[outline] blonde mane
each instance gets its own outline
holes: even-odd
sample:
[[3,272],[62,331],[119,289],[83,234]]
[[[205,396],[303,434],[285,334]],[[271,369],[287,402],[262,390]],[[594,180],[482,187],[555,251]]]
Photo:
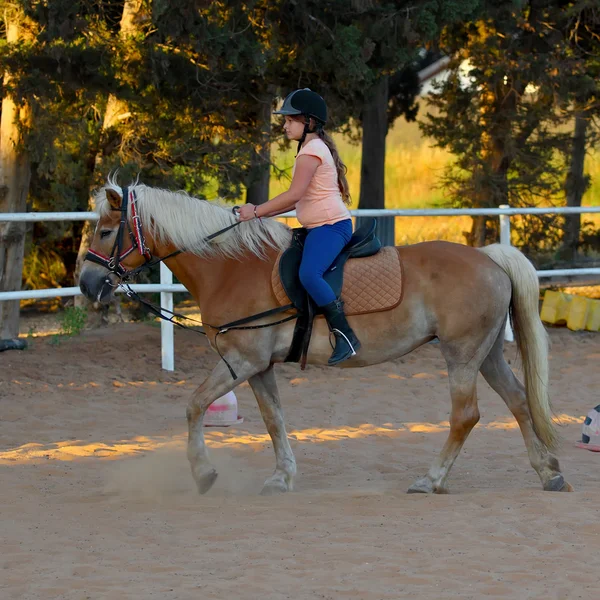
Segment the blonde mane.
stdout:
[[[146,186],[135,182],[128,187],[136,193],[138,211],[144,232],[156,240],[163,243],[170,242],[178,248],[203,257],[220,256],[231,258],[240,258],[249,252],[260,258],[266,258],[266,248],[282,250],[289,246],[291,235],[290,229],[285,225],[272,219],[257,220],[245,222],[209,242],[205,241],[206,237],[236,222],[230,206],[218,202],[197,199],[182,191],[176,192]],[[106,190],[111,189],[122,195],[121,187],[109,177],[107,185],[100,189],[95,197],[96,211],[100,217],[109,213],[110,207],[106,195]]]

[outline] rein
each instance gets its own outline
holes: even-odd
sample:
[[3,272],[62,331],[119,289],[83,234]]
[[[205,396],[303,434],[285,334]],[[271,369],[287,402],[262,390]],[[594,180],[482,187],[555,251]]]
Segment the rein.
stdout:
[[[207,336],[206,332],[178,322],[176,318],[195,322],[205,327],[217,330],[215,337],[215,349],[228,368],[233,378],[237,380],[237,375],[218,348],[218,336],[232,330],[253,330],[275,326],[298,318],[298,313],[277,321],[253,326],[246,325],[262,318],[287,311],[295,307],[292,303],[246,317],[219,326],[204,323],[156,305],[142,298],[129,285],[129,280],[141,272],[183,252],[183,250],[177,250],[163,257],[153,257],[146,243],[140,218],[137,212],[137,197],[135,191],[124,187],[122,191],[122,203],[120,209],[111,209],[121,211],[121,216],[117,236],[109,257],[90,248],[85,259],[105,267],[119,279],[115,286],[107,275],[104,283],[112,287],[123,287],[128,297],[144,305],[152,314],[181,328]],[[131,270],[127,269],[120,263],[136,249],[145,260],[143,264]],[[238,221],[204,238],[203,241],[209,242],[242,223]],[[130,247],[123,252],[122,250],[125,227],[127,227],[131,243]],[[133,231],[127,217],[129,201],[131,205]],[[232,212],[237,215],[239,207],[233,207]]]
[[[208,335],[205,331],[181,323],[174,319],[184,319],[198,324],[202,326],[217,330],[215,337],[215,348],[221,359],[226,364],[233,379],[237,379],[237,375],[231,366],[222,354],[218,346],[218,336],[232,330],[253,330],[266,328],[281,324],[298,318],[298,313],[279,320],[263,324],[250,326],[245,324],[253,322],[262,318],[274,315],[294,308],[294,304],[290,304],[265,311],[221,325],[214,325],[202,322],[162,307],[156,305],[142,298],[132,289],[128,283],[124,283],[120,285],[125,288],[125,294],[130,298],[141,303],[153,314],[163,320],[170,322],[180,328],[187,330],[206,336]],[[167,312],[170,316],[163,314]]]

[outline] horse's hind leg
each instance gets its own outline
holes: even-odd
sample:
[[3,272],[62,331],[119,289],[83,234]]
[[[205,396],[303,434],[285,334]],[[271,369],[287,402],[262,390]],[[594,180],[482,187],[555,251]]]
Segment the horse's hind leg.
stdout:
[[272,441],[276,457],[276,468],[274,473],[266,480],[261,495],[267,495],[289,491],[293,490],[293,482],[296,472],[296,462],[287,437],[273,366],[251,378],[249,382],[255,395],[264,421]]
[[408,493],[445,493],[445,482],[449,472],[465,441],[470,432],[479,420],[479,413],[477,405],[476,384],[479,365],[472,362],[465,364],[448,364],[448,368],[452,405],[450,420],[450,432],[447,440],[440,454],[431,466],[427,475],[417,481],[409,488]]
[[504,337],[503,330],[482,365],[481,372],[488,383],[503,399],[514,416],[519,426],[525,442],[531,464],[540,477],[544,489],[550,491],[572,491],[571,486],[564,479],[560,471],[559,463],[536,434],[533,427],[533,423],[528,405],[524,386],[516,377],[504,358],[502,350]]

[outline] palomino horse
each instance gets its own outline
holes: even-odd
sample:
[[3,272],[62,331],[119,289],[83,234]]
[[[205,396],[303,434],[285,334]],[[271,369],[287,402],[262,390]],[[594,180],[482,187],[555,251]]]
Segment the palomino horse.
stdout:
[[[342,367],[360,367],[396,359],[437,338],[447,364],[452,406],[448,439],[426,475],[411,485],[409,492],[443,492],[448,474],[467,437],[479,419],[476,391],[478,371],[504,400],[520,426],[531,463],[547,491],[571,491],[553,454],[558,444],[548,397],[548,341],[538,314],[538,280],[533,266],[515,249],[494,244],[480,250],[445,242],[429,242],[398,248],[404,267],[404,300],[392,310],[350,317],[350,323],[363,345],[358,354],[344,363]],[[108,301],[119,278],[140,267],[153,256],[161,257],[198,303],[212,348],[218,329],[206,324],[223,324],[277,307],[271,285],[271,273],[278,253],[290,244],[291,232],[284,224],[273,220],[243,222],[209,241],[207,237],[238,222],[230,209],[219,204],[137,184],[126,193],[111,180],[97,195],[96,205],[99,218],[91,248],[80,278],[81,291],[91,300]],[[187,454],[198,490],[204,494],[214,483],[217,473],[208,460],[203,433],[203,415],[212,402],[248,379],[274,446],[277,467],[262,488],[265,494],[293,490],[296,460],[289,445],[273,367],[284,360],[291,344],[294,321],[251,331],[233,329],[218,338],[218,350],[237,373],[236,380],[222,360],[192,396],[187,411],[189,433]],[[503,357],[504,328],[510,308],[523,364],[525,385],[521,384]],[[308,357],[309,364],[326,365],[331,351],[328,329],[322,318],[316,320]],[[259,322],[274,322],[277,316],[267,316]]]

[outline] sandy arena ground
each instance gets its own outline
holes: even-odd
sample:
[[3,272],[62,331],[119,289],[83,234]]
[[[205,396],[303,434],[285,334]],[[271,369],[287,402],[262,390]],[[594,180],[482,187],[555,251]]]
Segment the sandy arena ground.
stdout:
[[[529,463],[519,430],[499,397],[481,380],[479,390],[482,421],[472,433],[450,476],[448,496],[405,495],[410,484],[425,472],[446,438],[450,405],[445,364],[436,345],[427,345],[406,358],[361,370],[331,370],[284,365],[277,370],[282,400],[298,465],[297,492],[277,498],[257,495],[274,466],[274,455],[249,386],[236,388],[243,425],[227,429],[206,429],[212,457],[220,473],[216,485],[204,498],[196,495],[185,455],[185,409],[189,395],[217,361],[203,339],[188,332],[176,331],[176,372],[160,371],[160,329],[154,325],[129,323],[96,330],[53,344],[50,337],[36,338],[28,351],[0,353],[0,470],[2,486],[0,533],[0,600],[259,599],[418,599],[463,598],[558,599],[597,598],[600,567],[600,455],[576,448],[584,415],[600,401],[600,335],[552,329],[551,390],[556,412],[563,416],[564,449],[560,455],[563,471],[577,492],[570,494],[545,493]],[[516,347],[509,343],[505,355],[515,363]]]

